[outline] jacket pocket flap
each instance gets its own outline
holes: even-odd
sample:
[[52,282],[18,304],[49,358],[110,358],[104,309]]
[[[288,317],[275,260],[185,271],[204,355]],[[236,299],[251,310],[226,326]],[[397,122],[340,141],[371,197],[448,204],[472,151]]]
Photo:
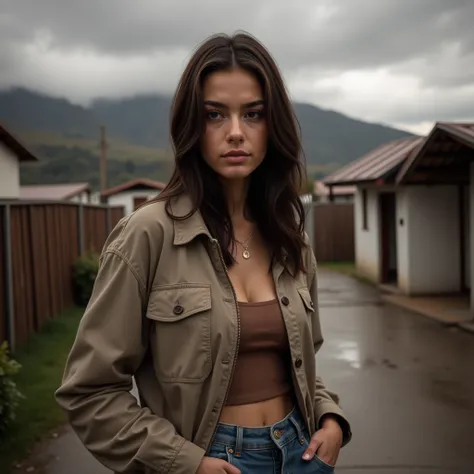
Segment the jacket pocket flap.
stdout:
[[185,284],[183,285],[177,285],[163,286],[153,289],[150,295],[147,311],[147,317],[154,320],[164,322],[172,322],[179,321],[200,312],[206,311],[211,309],[211,290],[210,285],[192,284]]
[[302,287],[297,290],[301,297],[305,306],[308,311],[314,312],[314,305],[309,291],[306,287]]

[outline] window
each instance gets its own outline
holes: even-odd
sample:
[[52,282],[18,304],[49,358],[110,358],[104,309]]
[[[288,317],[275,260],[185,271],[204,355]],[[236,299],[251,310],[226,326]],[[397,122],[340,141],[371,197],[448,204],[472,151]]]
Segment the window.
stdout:
[[367,190],[363,188],[362,193],[362,226],[363,230],[368,230],[368,221],[367,200]]

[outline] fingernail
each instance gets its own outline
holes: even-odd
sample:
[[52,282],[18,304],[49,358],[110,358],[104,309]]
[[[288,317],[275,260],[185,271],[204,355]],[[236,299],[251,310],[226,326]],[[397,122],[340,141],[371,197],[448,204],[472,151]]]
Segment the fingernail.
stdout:
[[310,454],[306,453],[306,455],[305,453],[303,457],[305,460],[309,460],[310,458]]

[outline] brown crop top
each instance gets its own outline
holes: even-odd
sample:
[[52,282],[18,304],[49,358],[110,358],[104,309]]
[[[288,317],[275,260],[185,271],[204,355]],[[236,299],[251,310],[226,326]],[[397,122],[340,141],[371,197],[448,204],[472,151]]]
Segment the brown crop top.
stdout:
[[241,327],[241,334],[238,357],[226,405],[232,405],[248,404],[265,400],[288,393],[292,389],[291,380],[289,346],[285,327],[278,300],[256,303],[239,303]]

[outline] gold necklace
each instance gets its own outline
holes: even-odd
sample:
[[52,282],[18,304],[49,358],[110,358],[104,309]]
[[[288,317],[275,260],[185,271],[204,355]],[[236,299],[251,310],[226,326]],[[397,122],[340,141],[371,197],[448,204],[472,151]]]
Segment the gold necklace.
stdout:
[[[235,241],[240,244],[243,248],[242,257],[247,260],[248,259],[251,257],[251,254],[249,250],[250,242],[249,242],[251,238],[253,234],[253,231],[251,231],[248,237],[243,242],[238,240],[239,239],[234,238]],[[247,244],[248,241],[249,243]]]

